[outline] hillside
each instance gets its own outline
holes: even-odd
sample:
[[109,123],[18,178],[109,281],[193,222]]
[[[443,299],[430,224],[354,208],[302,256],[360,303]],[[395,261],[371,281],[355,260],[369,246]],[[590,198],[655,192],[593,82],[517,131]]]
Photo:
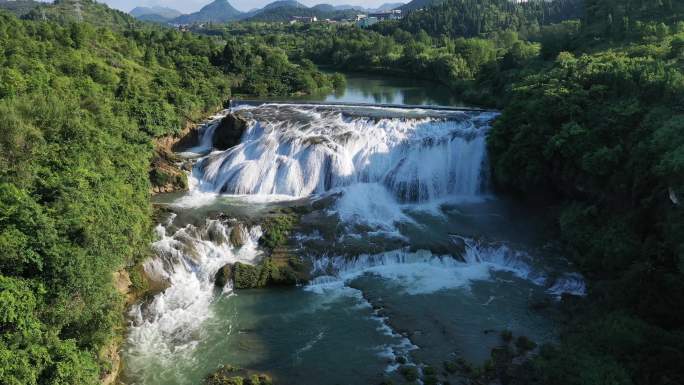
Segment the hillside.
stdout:
[[38,1],[28,0],[0,0],[0,8],[8,11],[18,16],[22,16],[26,14],[35,8],[42,4],[42,3]]
[[[0,241],[0,383],[11,385],[97,385],[114,381],[120,366],[118,351],[125,332],[124,309],[127,297],[115,289],[119,277],[125,276],[123,289],[142,294],[148,285],[139,263],[149,256],[149,246],[153,236],[150,194],[152,187],[169,183],[171,175],[152,167],[154,138],[174,134],[221,108],[233,88],[245,93],[282,94],[314,92],[317,87],[330,87],[330,78],[311,67],[292,63],[280,50],[266,46],[241,46],[240,63],[231,60],[231,50],[217,45],[214,39],[139,22],[130,16],[91,1],[81,0],[79,10],[74,0],[42,5],[32,19],[21,20],[7,11],[0,10]],[[185,185],[184,179],[175,174],[173,184]],[[247,60],[258,55],[271,68],[256,60]]]
[[445,0],[413,0],[408,3],[401,6],[400,8],[404,13],[421,9],[436,5],[444,1]]
[[533,30],[541,25],[556,23],[570,19],[577,19],[583,15],[583,0],[532,0],[517,4],[507,0],[481,0],[475,3],[469,0],[444,0],[437,4],[433,4],[422,10],[412,11],[398,23],[398,27],[410,32],[417,33],[422,30],[433,36],[440,36],[445,35],[455,37],[459,36],[472,37],[499,31],[510,30]]
[[202,8],[197,12],[187,15],[183,15],[172,20],[173,23],[182,24],[189,24],[201,22],[213,22],[220,23],[232,21],[239,19],[243,13],[236,9],[226,0],[216,0]]
[[130,15],[120,11],[112,9],[93,0],[57,0],[52,4],[48,4],[44,3],[38,7],[34,8],[24,16],[25,18],[33,20],[43,20],[43,18],[59,23],[80,22],[85,22],[89,24],[110,28],[114,30],[120,30],[128,28],[129,26],[138,24],[138,21]]

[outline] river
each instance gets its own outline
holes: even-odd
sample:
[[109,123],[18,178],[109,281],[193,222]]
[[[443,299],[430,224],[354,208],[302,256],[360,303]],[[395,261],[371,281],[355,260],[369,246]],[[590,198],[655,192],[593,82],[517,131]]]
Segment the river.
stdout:
[[[234,112],[251,122],[239,145],[226,151],[211,151],[211,131],[218,120],[205,125],[202,143],[190,152],[199,158],[192,172],[190,192],[157,197],[157,203],[169,210],[157,228],[156,257],[145,266],[149,274],[166,278],[172,286],[130,310],[131,325],[124,350],[124,383],[144,385],[198,385],[207,374],[227,364],[270,374],[277,384],[321,385],[332,384],[376,384],[385,378],[397,378],[398,361],[408,365],[441,367],[443,361],[459,357],[480,365],[500,342],[500,331],[508,330],[541,343],[555,340],[556,330],[549,310],[535,310],[535,303],[555,302],[562,293],[584,294],[583,281],[544,238],[544,229],[532,211],[511,204],[490,192],[485,138],[497,113],[307,104],[301,101],[295,104],[234,105]],[[300,224],[291,236],[292,253],[311,262],[313,281],[295,288],[236,290],[214,288],[214,274],[228,262],[256,263],[265,255],[257,243],[261,233],[259,218],[284,208],[299,213]],[[348,77],[347,91],[314,100],[345,103],[432,105],[454,105],[458,102],[435,84],[353,75]],[[233,232],[240,232],[241,244],[229,241]]]

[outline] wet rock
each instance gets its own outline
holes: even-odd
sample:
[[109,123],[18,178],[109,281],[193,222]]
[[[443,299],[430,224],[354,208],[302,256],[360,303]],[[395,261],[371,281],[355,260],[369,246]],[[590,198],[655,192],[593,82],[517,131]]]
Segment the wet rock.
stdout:
[[215,244],[222,245],[228,241],[225,236],[224,227],[217,222],[212,222],[208,227],[206,231],[208,239]]
[[151,192],[154,194],[178,191],[186,191],[189,187],[187,173],[181,169],[178,164],[178,160],[174,154],[161,147],[156,147],[155,156],[150,167],[149,177],[152,187]]
[[245,230],[243,225],[240,223],[236,223],[232,228],[230,232],[230,244],[234,247],[238,248],[243,246],[245,244],[244,233]]
[[128,270],[128,278],[130,282],[129,291],[127,297],[126,303],[131,304],[136,302],[143,298],[150,297],[162,292],[170,287],[170,282],[165,277],[161,277],[148,273],[142,263],[139,263]]
[[272,385],[273,381],[268,375],[234,367],[229,365],[224,365],[206,377],[204,381],[204,385]]
[[529,304],[529,308],[533,310],[538,311],[543,310],[549,308],[553,305],[553,303],[551,299],[547,297],[542,297],[540,298],[534,298],[530,300]]
[[221,121],[215,130],[212,138],[214,147],[219,150],[226,150],[240,143],[240,141],[247,127],[247,120],[233,114],[227,114]]
[[215,276],[215,285],[222,288],[229,282],[233,279],[233,264],[226,264],[218,270]]

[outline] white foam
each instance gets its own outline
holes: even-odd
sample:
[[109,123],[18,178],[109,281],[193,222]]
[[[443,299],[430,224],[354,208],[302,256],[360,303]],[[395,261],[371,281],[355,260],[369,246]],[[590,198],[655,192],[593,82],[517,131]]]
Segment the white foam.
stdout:
[[365,274],[372,274],[392,281],[410,295],[433,293],[444,289],[467,288],[472,281],[489,279],[492,265],[483,263],[468,263],[459,261],[450,256],[438,256],[424,250],[413,252],[403,249],[372,255],[363,255],[349,258],[345,257],[319,258],[314,261],[314,274],[320,274],[331,273],[315,278],[306,288],[314,292],[325,293],[342,288],[347,283]]
[[[147,275],[157,281],[166,281],[170,285],[167,289],[157,295],[147,304],[137,304],[129,311],[133,322],[129,330],[127,355],[137,358],[126,361],[133,372],[144,369],[134,366],[152,360],[167,362],[173,362],[177,355],[192,351],[202,339],[202,324],[212,316],[210,306],[216,295],[213,279],[217,271],[226,264],[235,262],[256,263],[261,255],[257,248],[257,241],[261,235],[261,230],[257,227],[243,233],[244,245],[238,249],[229,244],[231,228],[216,220],[208,220],[201,229],[188,225],[170,236],[166,234],[166,229],[160,225],[155,229],[159,238],[152,246],[157,256],[144,265]],[[229,293],[232,287],[228,286],[222,292]]]
[[387,187],[393,196],[401,200],[425,202],[448,195],[477,196],[482,192],[484,182],[482,168],[485,158],[485,136],[489,122],[496,114],[461,115],[459,119],[446,120],[425,117],[420,119],[385,119],[347,118],[340,112],[321,112],[312,107],[279,105],[275,106],[264,105],[250,110],[253,118],[239,145],[223,152],[213,153],[202,160],[194,171],[203,181],[198,187],[205,191],[238,195],[283,195],[295,197],[304,197],[359,183],[378,183]]
[[335,208],[341,220],[348,223],[356,223],[363,224],[388,231],[394,231],[396,223],[403,222],[414,222],[411,218],[405,215],[395,198],[385,187],[377,183],[360,183],[342,189],[342,196],[336,203]]

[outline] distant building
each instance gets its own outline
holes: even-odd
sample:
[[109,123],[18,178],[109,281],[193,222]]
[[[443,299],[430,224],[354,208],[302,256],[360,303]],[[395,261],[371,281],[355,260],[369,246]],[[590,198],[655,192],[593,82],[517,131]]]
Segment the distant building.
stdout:
[[391,10],[387,11],[372,13],[368,14],[368,18],[375,18],[379,21],[390,20],[397,20],[402,18],[402,14],[401,10],[395,9],[396,10]]
[[318,20],[316,16],[293,16],[290,20],[290,24],[301,23],[310,23],[317,22]]

